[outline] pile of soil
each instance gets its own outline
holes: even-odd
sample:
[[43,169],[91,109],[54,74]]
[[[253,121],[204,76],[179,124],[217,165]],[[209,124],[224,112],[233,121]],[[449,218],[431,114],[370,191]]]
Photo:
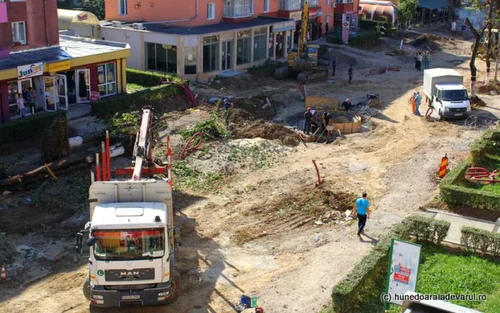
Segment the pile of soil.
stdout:
[[477,92],[481,94],[488,94],[495,95],[500,94],[500,82],[496,82],[492,81],[486,85],[485,82],[478,82],[477,85]]
[[250,121],[242,119],[243,120],[234,121],[232,122],[233,132],[233,138],[261,138],[271,140],[279,139],[283,145],[292,146],[296,146],[301,142],[296,132],[280,124],[270,123],[263,120],[256,120]]
[[[269,120],[274,118],[276,112],[276,108],[283,105],[283,103],[278,101],[273,100],[268,96],[264,95],[261,95],[250,98],[238,98],[234,100],[234,109],[230,116],[232,120],[245,119],[260,119]],[[268,99],[271,104],[266,106],[267,102],[266,99]]]
[[410,45],[414,46],[414,47],[419,49],[436,51],[437,50],[441,50],[441,49],[440,45],[435,41],[441,40],[441,37],[433,35],[427,34],[422,34],[415,39],[410,42]]
[[482,107],[486,106],[486,103],[480,98],[476,96],[475,97],[471,97],[470,102],[472,107],[477,107],[481,106]]

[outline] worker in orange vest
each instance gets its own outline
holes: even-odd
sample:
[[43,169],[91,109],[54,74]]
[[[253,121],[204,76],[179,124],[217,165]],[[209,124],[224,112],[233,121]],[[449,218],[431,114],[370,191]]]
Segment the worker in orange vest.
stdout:
[[412,109],[412,113],[415,114],[416,114],[416,92],[413,92],[413,94],[411,98],[410,97],[410,101]]

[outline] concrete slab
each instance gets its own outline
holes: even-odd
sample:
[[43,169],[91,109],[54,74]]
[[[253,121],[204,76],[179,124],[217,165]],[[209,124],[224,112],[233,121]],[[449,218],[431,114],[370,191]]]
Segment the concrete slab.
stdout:
[[43,257],[48,260],[51,261],[56,261],[60,259],[63,256],[64,252],[64,248],[60,246],[56,245],[53,245],[43,251]]
[[435,219],[449,221],[451,224],[448,234],[444,241],[456,244],[460,244],[461,233],[461,229],[463,226],[467,226],[485,230],[489,231],[493,231],[495,224],[494,222],[468,217],[446,212],[440,211],[436,211]]

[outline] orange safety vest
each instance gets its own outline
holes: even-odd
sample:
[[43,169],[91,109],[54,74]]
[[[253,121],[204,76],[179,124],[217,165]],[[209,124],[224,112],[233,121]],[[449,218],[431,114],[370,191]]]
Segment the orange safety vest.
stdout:
[[410,100],[412,108],[412,113],[415,113],[416,111],[416,99],[413,97],[412,96]]

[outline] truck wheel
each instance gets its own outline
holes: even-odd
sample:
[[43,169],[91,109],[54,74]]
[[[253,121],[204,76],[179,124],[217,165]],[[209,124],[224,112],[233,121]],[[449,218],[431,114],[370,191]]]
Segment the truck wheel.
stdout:
[[170,304],[174,302],[179,297],[180,293],[180,282],[181,278],[179,274],[176,272],[174,272],[174,275],[172,280],[171,291],[171,296],[166,302],[166,304]]
[[441,110],[439,110],[439,116],[441,121],[444,121],[445,119]]
[[88,275],[87,276],[83,284],[82,289],[84,295],[86,299],[90,301],[91,292],[90,287],[90,279]]

